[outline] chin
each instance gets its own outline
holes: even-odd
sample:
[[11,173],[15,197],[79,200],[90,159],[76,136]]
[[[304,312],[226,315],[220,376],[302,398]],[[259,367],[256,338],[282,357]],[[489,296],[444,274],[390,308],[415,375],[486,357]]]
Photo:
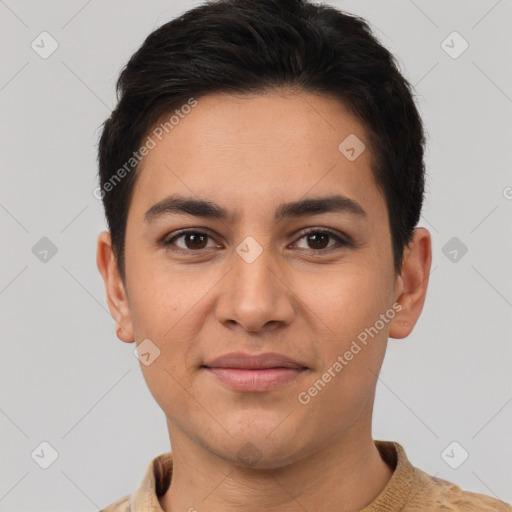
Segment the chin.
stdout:
[[[275,424],[273,428],[263,430],[259,428],[255,429],[246,428],[235,434],[231,432],[232,436],[227,437],[225,446],[221,443],[209,449],[214,453],[227,462],[238,466],[256,469],[276,469],[291,464],[300,457],[301,448],[297,446],[295,436],[290,432],[282,431],[280,436],[274,432],[270,438],[269,434],[275,428]],[[211,447],[211,438],[209,443]]]

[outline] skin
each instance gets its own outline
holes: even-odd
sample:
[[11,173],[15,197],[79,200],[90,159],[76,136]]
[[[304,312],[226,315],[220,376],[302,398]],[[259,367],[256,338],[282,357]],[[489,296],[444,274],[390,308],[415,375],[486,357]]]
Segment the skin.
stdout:
[[[198,105],[150,151],[141,164],[128,215],[126,237],[126,282],[118,273],[108,231],[98,235],[97,264],[105,282],[109,308],[119,327],[118,338],[127,343],[149,339],[160,349],[160,357],[141,369],[150,391],[166,416],[174,460],[172,484],[160,501],[163,510],[243,511],[357,511],[371,503],[389,482],[393,471],[381,458],[370,433],[377,376],[385,354],[388,337],[404,338],[411,332],[423,308],[431,262],[431,236],[425,228],[417,228],[405,253],[400,274],[394,272],[390,230],[384,196],[372,179],[370,146],[354,161],[349,161],[337,148],[350,133],[366,142],[365,127],[337,100],[327,96],[282,89],[272,93],[246,95],[216,94],[198,98]],[[242,393],[229,388],[199,366],[220,355],[239,350],[257,354],[268,351],[280,352],[308,367],[296,380],[264,393]],[[172,193],[209,200],[227,209],[232,218],[228,221],[176,213],[167,214],[148,224],[143,220],[146,210]],[[398,302],[402,308],[307,405],[299,402],[298,394],[309,389],[365,329]],[[367,214],[363,217],[342,211],[273,220],[279,204],[337,193],[358,202]],[[263,250],[256,260],[248,264],[235,250],[248,235],[254,238]],[[304,228],[330,228],[352,243],[343,246],[334,236],[308,242]],[[199,241],[182,236],[166,247],[160,243],[186,227],[210,235]],[[253,463],[243,461],[244,450],[255,454]]]

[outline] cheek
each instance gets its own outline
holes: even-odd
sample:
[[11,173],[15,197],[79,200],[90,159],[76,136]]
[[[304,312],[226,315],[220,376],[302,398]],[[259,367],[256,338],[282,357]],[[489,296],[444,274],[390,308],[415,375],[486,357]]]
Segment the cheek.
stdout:
[[148,261],[133,261],[130,276],[130,313],[137,339],[148,337],[163,342],[169,339],[178,328],[182,328],[188,317],[194,314],[202,299],[212,288],[215,284],[215,277],[193,269],[185,270],[177,268],[169,268],[148,258]]
[[159,405],[166,410],[184,395],[184,390],[190,386],[188,379],[192,380],[198,363],[193,353],[198,349],[191,340],[195,340],[203,325],[201,315],[205,302],[205,297],[219,279],[196,271],[184,275],[177,271],[172,272],[152,265],[145,265],[141,262],[136,266],[134,260],[130,276],[130,311],[135,337],[138,345],[148,338],[156,347],[158,355],[151,364],[146,365],[141,361],[141,370],[150,391]]
[[361,330],[375,322],[383,312],[390,307],[391,294],[392,290],[391,283],[379,268],[363,262],[359,264],[342,265],[328,272],[314,275],[307,279],[302,278],[293,284],[297,294],[309,309],[333,332],[340,335],[340,339],[356,336]]
[[384,356],[390,322],[394,316],[394,309],[382,320],[382,316],[391,310],[391,290],[386,280],[377,272],[366,266],[362,267],[348,266],[316,280],[316,287],[306,285],[302,290],[302,296],[306,307],[304,311],[312,311],[311,319],[313,332],[321,332],[316,341],[321,363],[317,372],[321,375],[329,371],[321,381],[328,382],[329,393],[340,394],[356,399],[376,378]]
[[[300,400],[308,419],[326,437],[344,428],[357,418],[364,408],[370,407],[369,400],[374,391],[378,374],[385,354],[390,316],[387,323],[382,321],[380,315],[389,310],[390,305],[383,298],[389,293],[386,287],[367,272],[356,272],[353,268],[345,276],[340,271],[339,278],[332,277],[316,289],[319,291],[309,295],[310,302],[306,305],[316,313],[313,317],[318,330],[326,326],[316,341],[321,363],[308,381]],[[314,419],[322,418],[321,425]]]

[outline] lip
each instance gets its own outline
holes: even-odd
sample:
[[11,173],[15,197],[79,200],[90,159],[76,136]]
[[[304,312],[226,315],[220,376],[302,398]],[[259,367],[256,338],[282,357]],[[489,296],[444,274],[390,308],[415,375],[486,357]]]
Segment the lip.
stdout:
[[306,366],[281,354],[273,353],[267,353],[255,355],[237,352],[223,355],[202,366],[207,372],[214,376],[224,384],[237,391],[246,392],[264,392],[293,381],[308,369]]
[[278,353],[272,352],[268,352],[256,355],[242,352],[231,352],[216,358],[202,365],[211,368],[230,368],[259,370],[263,369],[276,368],[303,369],[307,368],[305,365],[288,357]]
[[223,383],[236,391],[245,392],[260,392],[269,391],[277,387],[293,381],[306,371],[306,369],[288,368],[249,369],[231,368],[211,368],[205,367],[204,369],[218,379]]

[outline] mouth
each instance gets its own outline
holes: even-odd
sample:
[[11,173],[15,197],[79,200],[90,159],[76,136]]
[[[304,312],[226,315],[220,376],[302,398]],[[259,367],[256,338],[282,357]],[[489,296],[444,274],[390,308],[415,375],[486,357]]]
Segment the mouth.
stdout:
[[223,355],[201,366],[202,370],[213,376],[216,380],[230,389],[242,392],[260,392],[269,391],[293,381],[310,369],[301,363],[281,354],[273,353],[267,353],[256,355],[238,352]]

